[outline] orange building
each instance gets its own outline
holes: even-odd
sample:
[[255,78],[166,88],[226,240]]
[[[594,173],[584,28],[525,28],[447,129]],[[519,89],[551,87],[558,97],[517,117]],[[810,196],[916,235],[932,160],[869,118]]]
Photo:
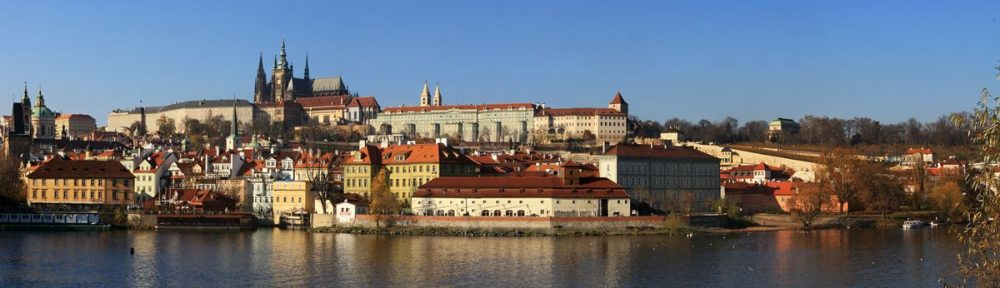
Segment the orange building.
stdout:
[[62,207],[74,209],[94,209],[133,204],[134,198],[134,175],[119,162],[115,161],[89,160],[66,160],[56,157],[41,164],[26,175],[26,198],[29,205],[34,207],[41,206]]
[[[779,212],[790,213],[795,206],[799,186],[803,184],[802,182],[767,182],[763,184],[756,184],[741,182],[735,182],[733,183],[724,183],[723,187],[725,191],[725,198],[741,207],[744,214],[750,214],[770,212]],[[822,206],[822,211],[826,213],[840,213],[840,208],[837,195],[830,195],[830,201]],[[844,205],[844,211],[849,211],[849,206],[846,202]]]

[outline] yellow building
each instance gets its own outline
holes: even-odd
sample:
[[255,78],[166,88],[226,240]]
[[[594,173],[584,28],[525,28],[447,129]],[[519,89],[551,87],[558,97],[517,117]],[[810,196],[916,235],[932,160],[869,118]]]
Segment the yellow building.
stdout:
[[384,167],[389,175],[389,183],[390,191],[400,200],[408,202],[418,187],[431,180],[443,176],[473,176],[477,174],[475,163],[457,150],[443,143],[392,145],[385,147],[380,147],[363,143],[359,150],[352,152],[351,158],[344,162],[344,192],[349,193],[355,193],[366,197],[370,195],[372,178],[377,174],[378,170]]
[[79,209],[93,209],[114,206],[133,204],[134,200],[134,175],[119,162],[115,161],[87,160],[63,160],[58,157],[41,164],[26,175],[27,193],[26,198],[29,205],[34,206],[66,206]]
[[308,214],[315,212],[314,196],[310,191],[310,184],[306,181],[275,181],[272,185],[272,204],[274,223],[282,223],[282,217],[291,222],[295,222],[295,220],[301,220],[297,213],[301,212]]

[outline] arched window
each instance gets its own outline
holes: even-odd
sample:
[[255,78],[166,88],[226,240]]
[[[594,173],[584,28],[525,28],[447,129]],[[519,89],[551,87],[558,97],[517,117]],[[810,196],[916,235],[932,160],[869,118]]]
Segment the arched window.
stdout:
[[523,210],[518,210],[517,212],[517,216],[520,217],[524,217],[525,215],[525,211]]
[[444,210],[437,210],[436,215],[437,216],[443,216],[444,214]]
[[506,210],[505,212],[505,216],[508,216],[509,217],[513,216],[513,211],[511,210]]
[[[494,216],[501,216],[501,211],[499,210],[494,210],[493,215]],[[44,190],[43,192],[43,198],[44,196]]]
[[455,216],[455,211],[453,210],[449,210],[447,214],[447,216]]
[[488,210],[482,210],[481,212],[481,216],[490,216],[490,211]]

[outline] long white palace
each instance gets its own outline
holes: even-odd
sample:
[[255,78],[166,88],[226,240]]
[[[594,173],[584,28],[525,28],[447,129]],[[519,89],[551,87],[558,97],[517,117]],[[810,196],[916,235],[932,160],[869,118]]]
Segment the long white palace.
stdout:
[[264,69],[263,56],[259,60],[252,102],[240,99],[194,100],[159,106],[143,106],[116,110],[108,114],[108,130],[122,132],[139,123],[149,131],[158,130],[158,120],[163,117],[174,119],[178,132],[184,133],[183,119],[195,119],[201,121],[220,116],[226,121],[231,121],[231,110],[235,108],[237,117],[242,121],[279,123],[288,128],[302,125],[311,120],[323,125],[358,124],[366,126],[367,134],[388,136],[394,139],[439,138],[446,137],[471,142],[531,143],[542,141],[563,140],[571,138],[591,139],[612,144],[622,141],[627,135],[628,105],[620,93],[614,95],[606,108],[551,108],[542,104],[526,103],[461,104],[445,105],[440,86],[435,87],[433,95],[425,82],[420,94],[419,105],[382,108],[374,96],[361,96],[348,90],[341,77],[310,78],[308,55],[302,78],[295,78],[293,65],[288,61],[283,41],[280,53],[275,59],[269,81]]

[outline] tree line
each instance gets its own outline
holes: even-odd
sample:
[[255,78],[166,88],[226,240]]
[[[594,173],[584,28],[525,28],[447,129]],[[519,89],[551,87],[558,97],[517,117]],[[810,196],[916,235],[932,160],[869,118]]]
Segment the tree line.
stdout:
[[[797,120],[800,126],[799,132],[779,138],[781,143],[832,146],[839,146],[863,144],[878,145],[888,145],[901,144],[915,146],[928,146],[932,145],[947,146],[966,145],[971,143],[967,136],[969,130],[968,121],[962,122],[950,121],[954,117],[969,119],[972,115],[967,112],[960,112],[941,116],[931,122],[921,122],[914,118],[898,123],[883,123],[867,117],[856,117],[849,119],[823,116],[807,115]],[[630,116],[630,121],[637,136],[655,138],[670,129],[678,129],[688,140],[723,143],[754,142],[758,143],[767,141],[767,132],[769,128],[769,122],[759,120],[749,121],[742,124],[731,116],[715,122],[704,119],[694,122],[677,118],[670,118],[661,123],[653,120],[643,120],[635,116]]]

